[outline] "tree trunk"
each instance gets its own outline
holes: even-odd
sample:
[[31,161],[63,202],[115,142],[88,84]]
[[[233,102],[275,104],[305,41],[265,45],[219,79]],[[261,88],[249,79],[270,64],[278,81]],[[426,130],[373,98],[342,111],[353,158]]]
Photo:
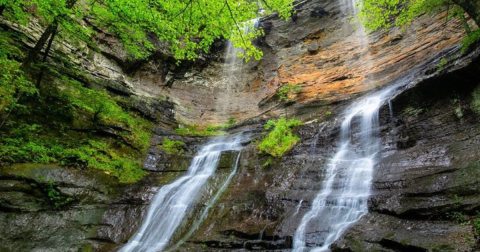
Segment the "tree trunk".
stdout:
[[31,63],[35,61],[36,58],[43,48],[48,39],[56,30],[58,26],[58,21],[54,20],[45,30],[38,41],[37,42],[34,48],[31,49],[26,58],[23,62],[22,67],[22,69],[27,69],[30,65]]
[[[45,63],[47,61],[48,55],[51,49],[52,44],[58,29],[58,25],[55,30],[52,33],[46,49],[44,54],[43,61]],[[39,74],[37,81],[36,87],[39,88],[40,88],[40,85],[43,78],[44,72],[44,68]]]
[[[54,31],[56,31],[59,24],[59,20],[62,16],[58,16],[56,17],[55,17],[53,22],[45,29],[44,33],[43,33],[33,49],[29,52],[26,58],[23,62],[22,67],[23,70],[27,69],[35,60],[45,45],[45,44]],[[69,0],[66,4],[66,9],[71,9],[75,5],[78,0]]]
[[480,0],[452,0],[452,2],[456,4],[462,8],[470,17],[475,22],[478,27],[480,27]]

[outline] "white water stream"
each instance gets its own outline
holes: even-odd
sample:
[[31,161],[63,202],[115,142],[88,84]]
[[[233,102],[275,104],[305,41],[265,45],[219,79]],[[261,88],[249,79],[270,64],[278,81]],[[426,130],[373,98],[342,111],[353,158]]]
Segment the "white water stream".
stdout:
[[[208,180],[215,172],[223,151],[234,150],[241,151],[245,137],[242,133],[234,136],[217,138],[208,144],[204,146],[194,158],[188,170],[186,175],[169,184],[162,187],[153,199],[141,226],[137,233],[130,240],[119,252],[155,252],[165,249],[174,233],[177,228],[189,211],[192,211],[191,207],[196,201],[200,195],[201,190]],[[233,174],[226,180],[229,182]]]
[[368,212],[367,202],[370,192],[374,165],[376,164],[380,147],[379,124],[379,109],[392,95],[398,87],[408,83],[408,78],[388,89],[370,95],[356,102],[345,111],[345,118],[341,125],[339,147],[327,166],[322,188],[313,201],[310,209],[304,216],[294,236],[294,252],[309,252],[330,251],[329,246],[339,238],[349,226],[357,221]]

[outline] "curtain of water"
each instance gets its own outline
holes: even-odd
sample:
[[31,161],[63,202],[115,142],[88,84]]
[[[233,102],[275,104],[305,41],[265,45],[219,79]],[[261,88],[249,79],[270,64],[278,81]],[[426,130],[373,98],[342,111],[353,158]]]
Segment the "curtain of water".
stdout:
[[153,252],[163,250],[168,244],[175,231],[188,212],[191,211],[190,206],[195,203],[196,199],[200,196],[201,188],[214,173],[217,167],[222,152],[229,150],[242,150],[241,142],[245,141],[243,133],[230,138],[223,137],[215,139],[210,143],[204,146],[194,158],[188,170],[186,175],[178,179],[172,183],[161,188],[152,201],[141,227],[135,235],[119,252]]
[[[242,53],[244,49],[234,47],[232,42],[228,39],[225,55],[225,63],[223,66],[223,74],[225,87],[223,99],[217,100],[217,105],[219,112],[227,117],[232,110],[232,99],[233,91],[237,91],[237,87],[241,80],[243,68],[243,59],[238,57],[238,54]],[[257,28],[260,19],[258,18],[246,22],[239,25],[240,28],[244,34],[250,33],[250,28]]]

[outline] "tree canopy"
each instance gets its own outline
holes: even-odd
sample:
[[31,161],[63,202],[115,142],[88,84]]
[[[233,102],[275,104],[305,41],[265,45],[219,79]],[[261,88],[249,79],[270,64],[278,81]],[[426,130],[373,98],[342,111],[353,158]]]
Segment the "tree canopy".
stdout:
[[243,48],[247,59],[253,57],[258,59],[263,55],[250,41],[262,34],[262,31],[249,27],[252,32],[244,35],[242,26],[253,26],[246,21],[256,18],[260,10],[264,10],[267,15],[277,11],[281,18],[289,19],[293,6],[293,0],[173,0],[169,1],[151,0],[51,0],[0,0],[0,14],[13,21],[26,24],[31,17],[35,17],[47,27],[43,35],[38,42],[38,47],[43,48],[51,34],[57,30],[57,26],[61,26],[61,33],[69,37],[74,36],[88,43],[94,31],[91,26],[84,24],[87,22],[99,29],[112,33],[119,37],[129,55],[136,58],[146,58],[154,49],[154,36],[160,41],[166,43],[174,57],[179,60],[188,59],[195,59],[201,51],[207,52],[215,40],[221,38],[231,39],[234,46]]
[[408,26],[414,18],[424,13],[441,9],[448,10],[450,17],[454,16],[462,19],[464,25],[468,33],[471,33],[471,29],[465,19],[465,12],[478,26],[480,23],[480,0],[360,0],[358,3],[359,10],[358,17],[361,23],[369,30],[373,31],[382,28],[387,29],[392,26]]

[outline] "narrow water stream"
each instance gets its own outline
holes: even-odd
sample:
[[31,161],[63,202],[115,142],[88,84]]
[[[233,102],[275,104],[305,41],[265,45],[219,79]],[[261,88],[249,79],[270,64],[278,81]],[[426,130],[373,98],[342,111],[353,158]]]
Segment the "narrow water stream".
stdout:
[[[179,225],[187,214],[200,195],[201,190],[208,180],[215,172],[219,162],[222,152],[230,150],[240,151],[245,138],[245,134],[240,134],[233,136],[216,138],[202,148],[194,158],[188,170],[186,175],[169,184],[162,187],[153,199],[141,226],[137,232],[124,247],[119,250],[121,252],[150,252],[161,251],[167,247],[171,238]],[[231,179],[229,175],[228,182]]]

